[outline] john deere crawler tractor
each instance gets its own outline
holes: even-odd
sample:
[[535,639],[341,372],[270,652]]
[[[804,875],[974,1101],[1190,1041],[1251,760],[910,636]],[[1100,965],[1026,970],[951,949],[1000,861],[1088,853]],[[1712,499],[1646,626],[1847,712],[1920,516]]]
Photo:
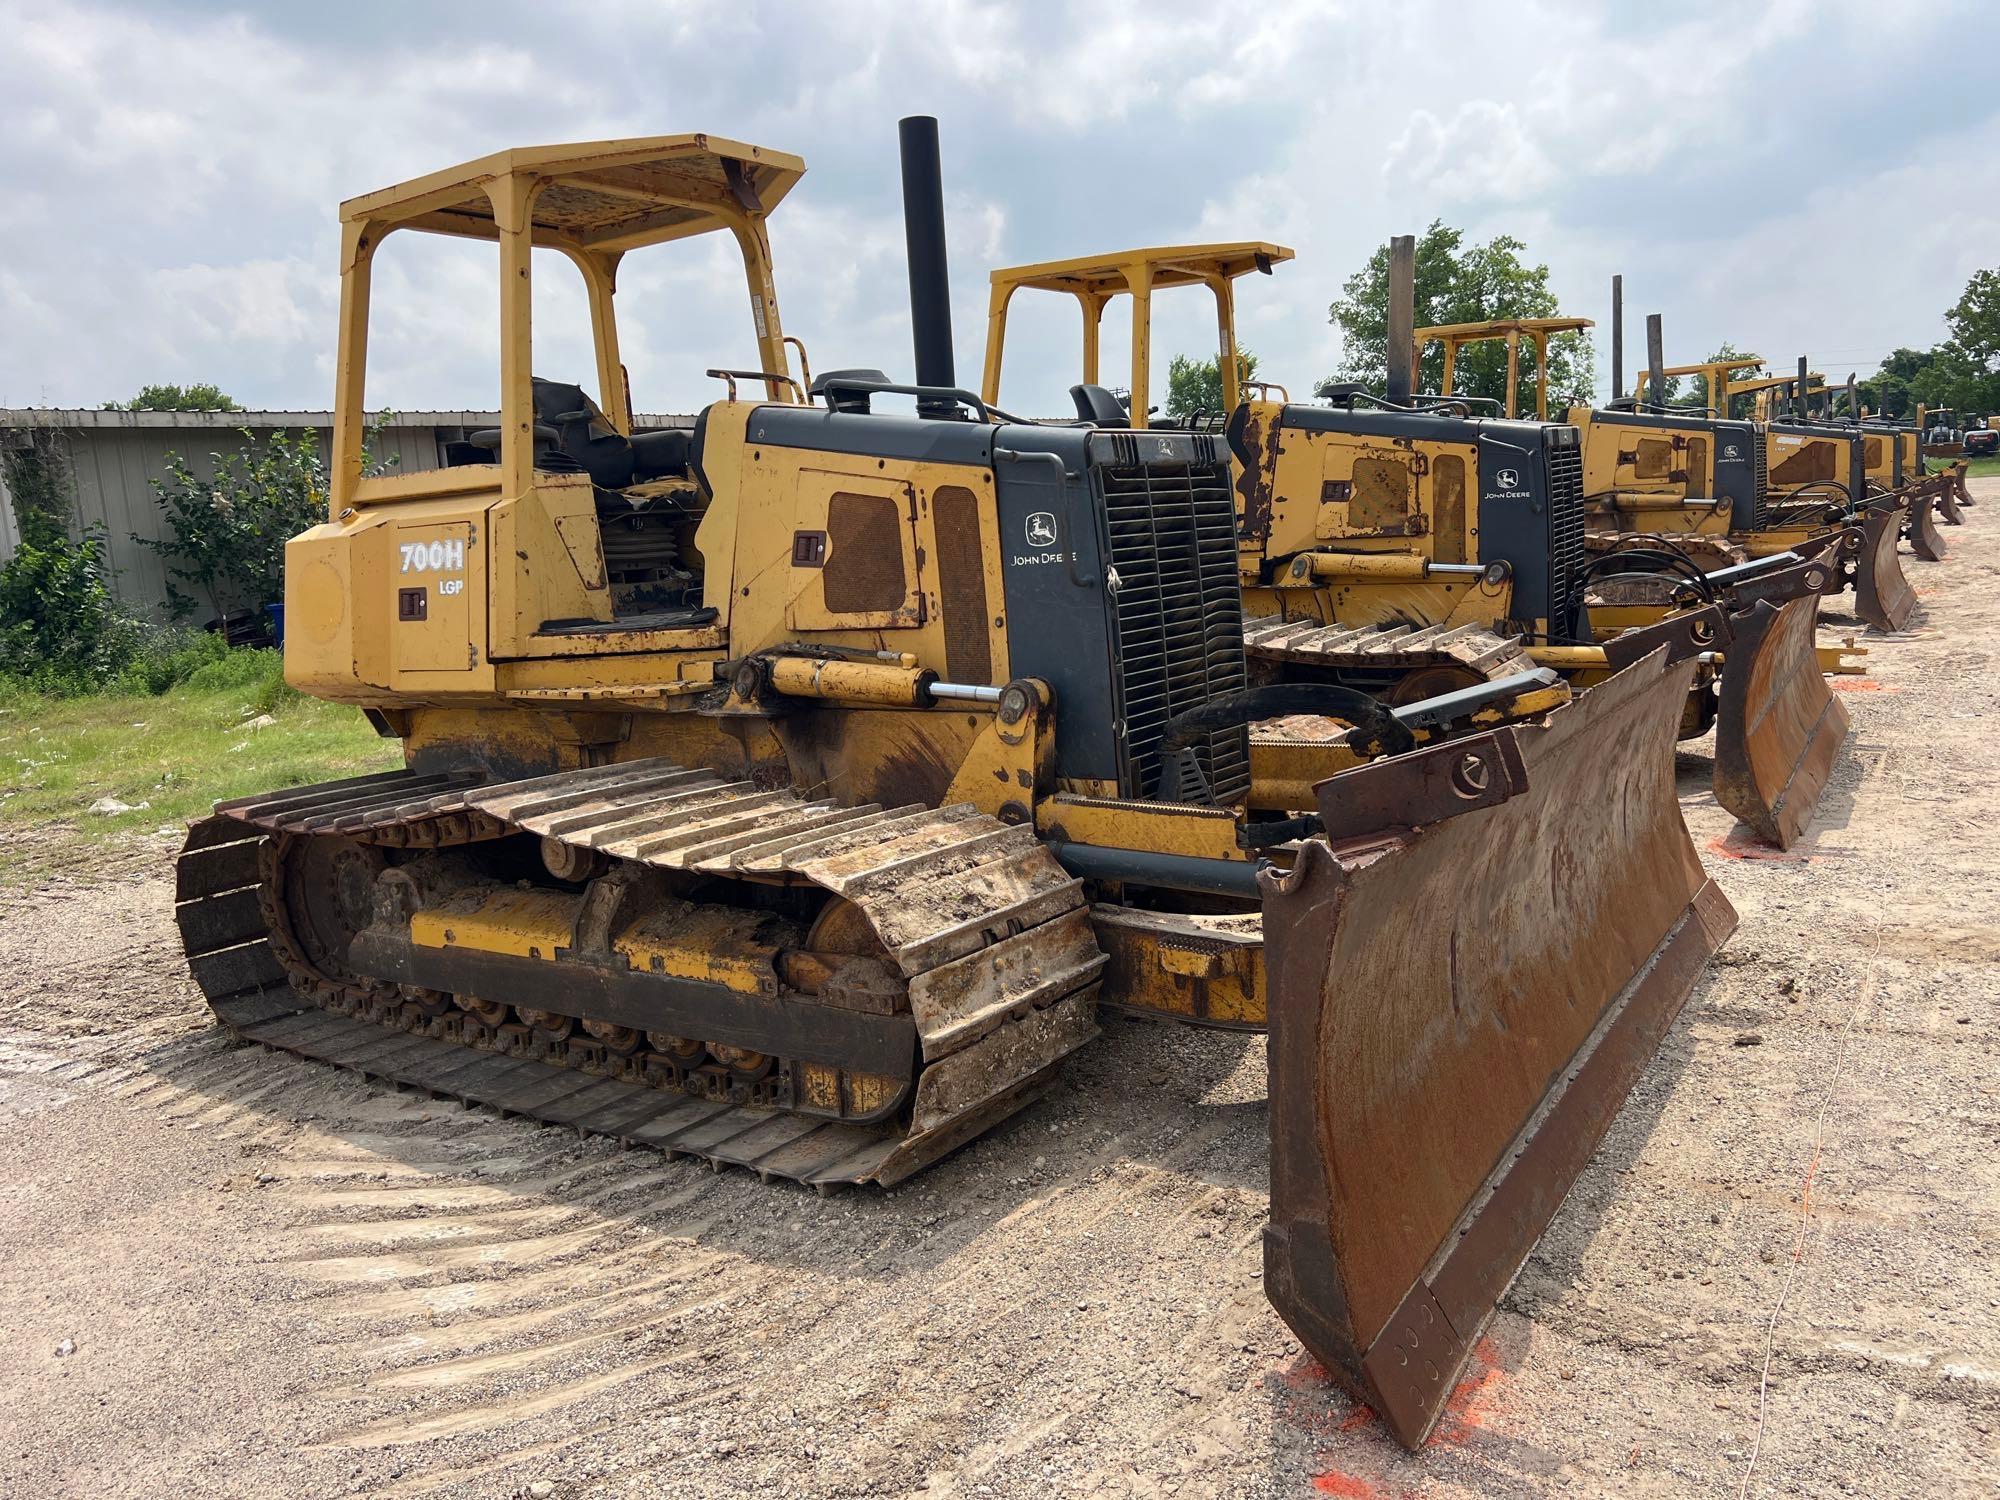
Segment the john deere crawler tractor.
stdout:
[[[1272,1033],[1270,1296],[1326,1367],[1412,1444],[1429,1431],[1479,1330],[1735,918],[1690,847],[1666,753],[1695,664],[1654,649],[1579,699],[1533,665],[1394,709],[1305,672],[1250,678],[1229,460],[1216,435],[1095,422],[1024,424],[954,385],[934,121],[903,124],[917,380],[849,370],[810,379],[779,322],[766,221],[804,171],[797,157],[700,134],[506,151],[344,204],[335,458],[327,519],[287,549],[287,678],[308,693],[357,706],[404,750],[402,770],[228,802],[193,827],[179,865],[179,920],[192,970],[219,1018],[247,1039],[451,1096],[817,1186],[897,1182],[1022,1108],[1095,1033],[1099,1003]],[[386,235],[441,232],[498,246],[501,420],[434,471],[364,478],[361,455],[371,262]],[[741,251],[758,355],[684,431],[635,431],[613,310],[625,256],[713,232]],[[534,248],[566,255],[588,291],[597,389],[532,376]]]
[[[1689,739],[1715,728],[1717,796],[1765,838],[1788,845],[1809,817],[1846,720],[1819,673],[1812,603],[1791,604],[1838,581],[1837,562],[1773,546],[1751,553],[1727,543],[1701,567],[1680,552],[1590,556],[1589,444],[1606,436],[1599,419],[1664,430],[1639,434],[1637,447],[1673,458],[1656,465],[1665,492],[1622,496],[1681,514],[1689,508],[1685,450],[1692,441],[1704,467],[1724,447],[1741,462],[1746,501],[1751,479],[1749,423],[1722,446],[1698,419],[1572,410],[1564,423],[1516,419],[1523,348],[1533,351],[1537,410],[1545,409],[1549,340],[1590,326],[1586,319],[1538,319],[1414,329],[1410,244],[1392,241],[1390,395],[1333,387],[1325,404],[1294,404],[1280,386],[1251,381],[1237,402],[1234,288],[1241,275],[1291,259],[1290,250],[1260,242],[1137,250],[993,272],[985,399],[997,401],[1005,310],[1017,291],[1033,288],[1072,294],[1084,313],[1086,382],[1098,373],[1093,331],[1107,300],[1135,287],[1202,286],[1213,296],[1238,494],[1239,555],[1252,671],[1310,677],[1373,693],[1392,705],[1460,690],[1540,665],[1585,688],[1661,638],[1697,662],[1678,732]],[[1428,340],[1442,344],[1447,389],[1461,348],[1491,340],[1507,344],[1505,402],[1413,394],[1417,349]],[[1131,406],[1146,406],[1150,301],[1133,297]],[[1087,382],[1072,391],[1079,413],[1118,408],[1109,393]],[[1704,498],[1699,506],[1723,530],[1731,520]]]

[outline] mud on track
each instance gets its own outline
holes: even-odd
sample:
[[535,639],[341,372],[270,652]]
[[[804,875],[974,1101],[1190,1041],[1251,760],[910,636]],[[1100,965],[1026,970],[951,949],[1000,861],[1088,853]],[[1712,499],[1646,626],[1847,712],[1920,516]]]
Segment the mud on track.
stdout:
[[1904,560],[1924,609],[1906,633],[1869,640],[1871,679],[1841,685],[1855,724],[1815,825],[1788,855],[1753,847],[1712,800],[1702,744],[1680,758],[1680,792],[1698,843],[1744,920],[1516,1285],[1431,1448],[1410,1458],[1318,1378],[1261,1297],[1266,1128],[1260,1041],[1116,1021],[1040,1106],[899,1190],[825,1198],[374,1087],[316,1065],[226,1044],[177,970],[165,850],[0,903],[0,1493],[45,1495],[1043,1495],[1735,1494],[1754,1438],[1767,1327],[1790,1278],[1771,1344],[1767,1418],[1753,1494],[1974,1493],[1994,1474],[2000,1423],[2000,977],[2000,809],[2000,482],[1987,481],[1942,564]]

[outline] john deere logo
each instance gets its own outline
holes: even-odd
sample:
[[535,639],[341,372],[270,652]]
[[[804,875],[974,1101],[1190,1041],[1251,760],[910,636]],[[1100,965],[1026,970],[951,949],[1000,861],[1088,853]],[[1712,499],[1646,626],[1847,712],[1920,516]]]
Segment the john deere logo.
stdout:
[[1501,468],[1495,476],[1497,487],[1503,490],[1513,490],[1520,488],[1520,480],[1518,472],[1510,468]]
[[1724,446],[1723,453],[1726,458],[1734,459],[1740,457],[1740,448],[1736,445],[1732,443]]
[[1057,539],[1057,530],[1054,514],[1046,512],[1037,512],[1027,516],[1025,532],[1028,545],[1042,547],[1053,545]]

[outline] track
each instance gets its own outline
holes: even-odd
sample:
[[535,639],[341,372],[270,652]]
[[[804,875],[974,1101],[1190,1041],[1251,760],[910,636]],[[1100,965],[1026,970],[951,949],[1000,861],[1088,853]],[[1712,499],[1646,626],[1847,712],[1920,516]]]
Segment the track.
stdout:
[[1447,626],[1373,625],[1357,628],[1270,617],[1246,622],[1245,639],[1249,657],[1256,660],[1368,673],[1391,672],[1401,676],[1440,670],[1495,681],[1534,669],[1521,640],[1501,637],[1478,626]]
[[[845,1183],[898,1181],[1035,1098],[1065,1056],[1094,1036],[1095,981],[1103,966],[1080,889],[1025,828],[1010,827],[969,807],[843,808],[656,760],[495,784],[468,773],[397,772],[227,803],[192,829],[177,868],[176,916],[193,974],[219,1020],[246,1039],[435,1094],[822,1188]],[[281,861],[304,840],[337,839],[367,848],[434,850],[529,832],[609,864],[745,880],[809,882],[853,904],[907,987],[905,1027],[921,1063],[909,1101],[886,1119],[855,1118],[844,1097],[816,1112],[793,1111],[789,1088],[751,1087],[655,1051],[626,1054],[589,1036],[552,1036],[519,1018],[425,1002],[412,988],[319,968],[285,903]],[[552,987],[585,971],[550,967]]]

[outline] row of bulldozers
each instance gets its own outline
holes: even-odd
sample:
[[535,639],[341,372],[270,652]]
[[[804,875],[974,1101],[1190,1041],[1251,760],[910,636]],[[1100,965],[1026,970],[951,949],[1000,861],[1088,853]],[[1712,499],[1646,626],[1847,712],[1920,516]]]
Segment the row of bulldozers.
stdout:
[[[902,124],[916,378],[852,368],[814,374],[779,320],[768,221],[805,169],[795,156],[701,134],[510,150],[344,203],[335,428],[328,519],[288,545],[286,677],[306,693],[355,705],[402,748],[402,770],[225,802],[192,828],[178,867],[178,918],[192,972],[220,1020],[245,1039],[470,1102],[817,1187],[901,1181],[1029,1104],[1111,1010],[1268,1034],[1271,1165],[1268,1295],[1325,1369],[1414,1446],[1435,1422],[1470,1347],[1736,918],[1695,854],[1675,794],[1675,742],[1714,731],[1719,798],[1769,840],[1796,839],[1844,738],[1814,633],[1820,603],[1850,589],[1861,618],[1894,630],[1914,607],[1896,543],[1938,552],[1932,509],[1964,504],[1886,423],[1725,419],[1626,402],[1534,421],[1465,397],[1414,392],[1407,241],[1398,247],[1389,385],[1306,404],[1238,379],[1231,288],[1290,255],[1265,244],[1185,247],[996,272],[983,395],[955,381],[935,122]],[[499,252],[501,424],[452,444],[438,470],[371,475],[362,454],[372,264],[385,236],[425,232],[492,241]],[[741,253],[757,355],[686,428],[637,430],[617,337],[617,278],[627,255],[713,233]],[[1086,309],[1075,417],[1025,421],[997,405],[1008,299],[1026,285],[1074,294]],[[1199,283],[1216,297],[1226,408],[1170,426],[1150,421],[1145,395],[1152,292]],[[595,370],[533,375],[535,250],[564,256],[584,282]],[[1130,403],[1097,384],[1099,314],[1114,295],[1134,299]],[[1424,332],[1431,337],[1537,339],[1525,325]]]

